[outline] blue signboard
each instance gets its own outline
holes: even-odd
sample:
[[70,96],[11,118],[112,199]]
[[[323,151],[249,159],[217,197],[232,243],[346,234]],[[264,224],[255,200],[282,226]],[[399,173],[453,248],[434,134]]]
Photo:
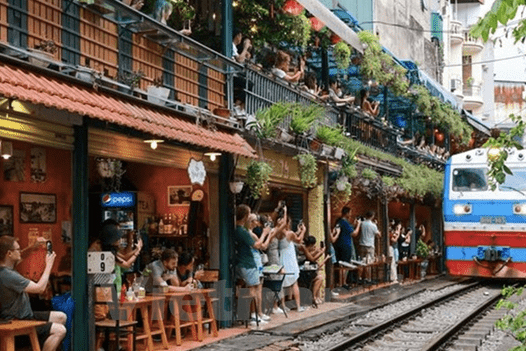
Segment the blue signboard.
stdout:
[[118,193],[106,193],[101,195],[101,206],[105,208],[110,207],[134,207],[136,203],[135,193],[129,192],[122,192]]

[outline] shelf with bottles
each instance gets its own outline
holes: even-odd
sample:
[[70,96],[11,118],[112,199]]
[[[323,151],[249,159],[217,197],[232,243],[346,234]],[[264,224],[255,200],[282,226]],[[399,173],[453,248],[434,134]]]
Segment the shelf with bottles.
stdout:
[[181,215],[169,213],[165,213],[164,215],[160,216],[158,222],[156,230],[150,232],[150,236],[167,237],[188,237],[188,214]]

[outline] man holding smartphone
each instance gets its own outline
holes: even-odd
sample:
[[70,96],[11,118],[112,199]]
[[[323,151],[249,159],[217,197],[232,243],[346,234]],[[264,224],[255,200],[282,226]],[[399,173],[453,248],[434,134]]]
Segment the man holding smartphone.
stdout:
[[[43,320],[49,323],[37,329],[40,343],[43,344],[42,351],[54,351],[59,347],[66,334],[66,329],[65,325],[67,317],[65,313],[56,311],[33,312],[30,303],[28,293],[32,293],[39,294],[44,292],[48,282],[50,273],[56,257],[54,252],[46,254],[45,268],[43,273],[38,282],[34,282],[22,276],[14,269],[17,263],[22,259],[20,245],[14,237],[10,236],[2,236],[0,239],[0,302],[0,319]],[[47,249],[52,249],[49,245]]]

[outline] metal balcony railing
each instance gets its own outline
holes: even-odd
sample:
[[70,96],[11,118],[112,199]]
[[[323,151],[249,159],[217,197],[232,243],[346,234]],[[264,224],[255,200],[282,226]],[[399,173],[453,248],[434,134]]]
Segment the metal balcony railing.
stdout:
[[463,92],[466,97],[470,96],[471,97],[480,97],[481,95],[481,85],[479,84],[464,84],[463,88]]

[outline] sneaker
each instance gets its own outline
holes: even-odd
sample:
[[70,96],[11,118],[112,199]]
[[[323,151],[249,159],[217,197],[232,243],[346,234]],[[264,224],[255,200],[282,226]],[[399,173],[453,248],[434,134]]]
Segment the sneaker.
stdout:
[[281,308],[277,307],[278,308],[273,308],[272,311],[273,314],[284,314],[284,312]]
[[332,296],[339,296],[339,293],[335,291],[331,291]]
[[[253,319],[251,319],[250,324],[252,326],[256,326],[258,325],[258,321],[257,323],[255,318]],[[259,326],[268,324],[268,322],[263,320],[259,319]]]
[[264,314],[258,317],[261,319],[259,320],[268,321],[272,318],[271,317],[265,314]]
[[286,306],[284,306],[284,311],[289,312],[291,309]]
[[304,312],[306,309],[302,306],[300,306],[297,310],[297,312]]

